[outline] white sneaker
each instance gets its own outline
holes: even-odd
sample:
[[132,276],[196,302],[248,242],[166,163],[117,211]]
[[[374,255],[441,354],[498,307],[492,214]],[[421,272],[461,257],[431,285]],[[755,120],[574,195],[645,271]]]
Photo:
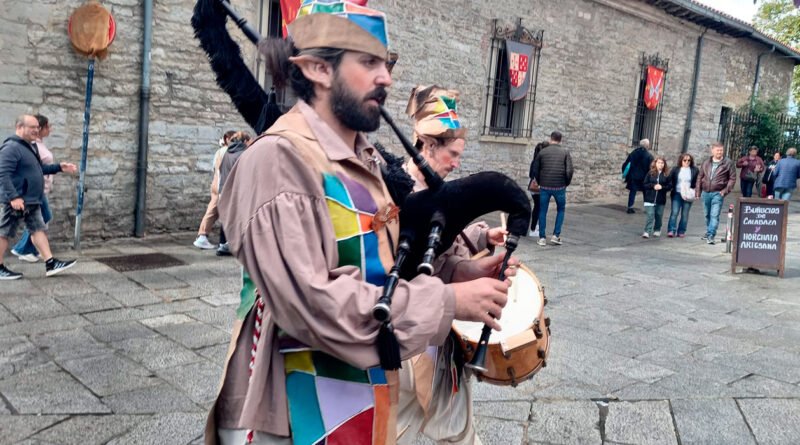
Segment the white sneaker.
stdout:
[[553,235],[550,241],[553,244],[558,245],[562,245],[562,241],[560,237]]
[[540,246],[546,246],[546,239],[544,238],[540,238],[537,243]]
[[31,254],[27,254],[21,255],[18,254],[18,258],[23,261],[31,263],[35,263],[39,261],[39,257],[35,255]]
[[218,247],[209,242],[208,238],[204,235],[201,235],[197,237],[197,238],[193,243],[194,246],[201,249],[205,249],[209,250],[212,249],[216,249],[214,248]]
[[645,231],[642,235],[642,238],[648,239],[650,237],[648,233],[646,232]]
[[661,231],[655,231],[653,234],[654,237],[660,237],[661,235]]
[[538,233],[537,232],[533,230],[529,230],[528,233],[528,237],[530,237],[534,238],[538,237]]
[[21,255],[15,250],[13,249],[9,252],[15,256],[19,257]]

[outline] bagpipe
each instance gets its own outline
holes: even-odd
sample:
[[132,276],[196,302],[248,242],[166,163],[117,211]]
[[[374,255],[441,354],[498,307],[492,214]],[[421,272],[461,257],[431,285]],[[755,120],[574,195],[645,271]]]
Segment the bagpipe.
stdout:
[[[448,250],[465,227],[480,216],[496,211],[508,212],[506,252],[498,279],[503,280],[509,259],[516,248],[520,237],[527,233],[531,209],[527,194],[510,177],[498,172],[483,172],[446,182],[427,164],[426,160],[396,125],[386,109],[381,106],[380,113],[424,176],[429,189],[412,193],[414,181],[402,168],[402,160],[375,144],[387,164],[381,166],[384,180],[393,199],[400,208],[400,238],[395,263],[386,279],[382,293],[372,312],[375,319],[381,323],[378,339],[378,350],[381,366],[385,369],[398,369],[401,364],[400,350],[391,323],[391,304],[393,293],[400,279],[410,280],[420,273],[431,275],[434,271],[432,263],[437,256]],[[198,0],[191,20],[195,33],[208,57],[220,87],[229,94],[238,110],[257,133],[261,133],[274,123],[279,116],[270,105],[268,97],[241,59],[240,49],[228,34],[225,25],[226,16],[230,17],[256,46],[262,38],[231,6],[227,0]],[[478,345],[468,366],[479,372],[485,371],[484,360],[491,328],[484,324]]]

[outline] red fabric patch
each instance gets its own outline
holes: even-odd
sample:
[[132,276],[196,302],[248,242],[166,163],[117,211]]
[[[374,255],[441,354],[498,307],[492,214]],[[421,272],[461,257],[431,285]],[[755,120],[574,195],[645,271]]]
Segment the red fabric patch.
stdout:
[[327,436],[326,445],[372,445],[374,409],[371,408],[358,414],[344,423]]

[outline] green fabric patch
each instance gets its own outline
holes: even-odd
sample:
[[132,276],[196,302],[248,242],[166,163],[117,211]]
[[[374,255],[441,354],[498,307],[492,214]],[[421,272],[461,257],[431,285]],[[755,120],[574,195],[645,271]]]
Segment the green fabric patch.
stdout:
[[361,383],[370,383],[367,371],[356,368],[336,358],[322,352],[317,351],[313,351],[313,361],[317,376],[327,377],[347,381]]
[[242,269],[242,287],[240,293],[240,304],[236,311],[237,319],[244,320],[251,309],[254,306],[256,298],[256,287],[246,270]]

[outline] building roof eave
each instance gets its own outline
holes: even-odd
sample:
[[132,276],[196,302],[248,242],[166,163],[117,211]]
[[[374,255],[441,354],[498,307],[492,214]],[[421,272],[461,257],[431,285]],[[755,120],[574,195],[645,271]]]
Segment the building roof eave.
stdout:
[[746,38],[756,41],[774,49],[788,58],[792,59],[796,65],[800,63],[800,51],[776,39],[770,37],[759,31],[751,25],[714,9],[701,4],[693,0],[642,0],[670,14],[683,20],[689,21],[716,31],[722,34],[738,38]]

